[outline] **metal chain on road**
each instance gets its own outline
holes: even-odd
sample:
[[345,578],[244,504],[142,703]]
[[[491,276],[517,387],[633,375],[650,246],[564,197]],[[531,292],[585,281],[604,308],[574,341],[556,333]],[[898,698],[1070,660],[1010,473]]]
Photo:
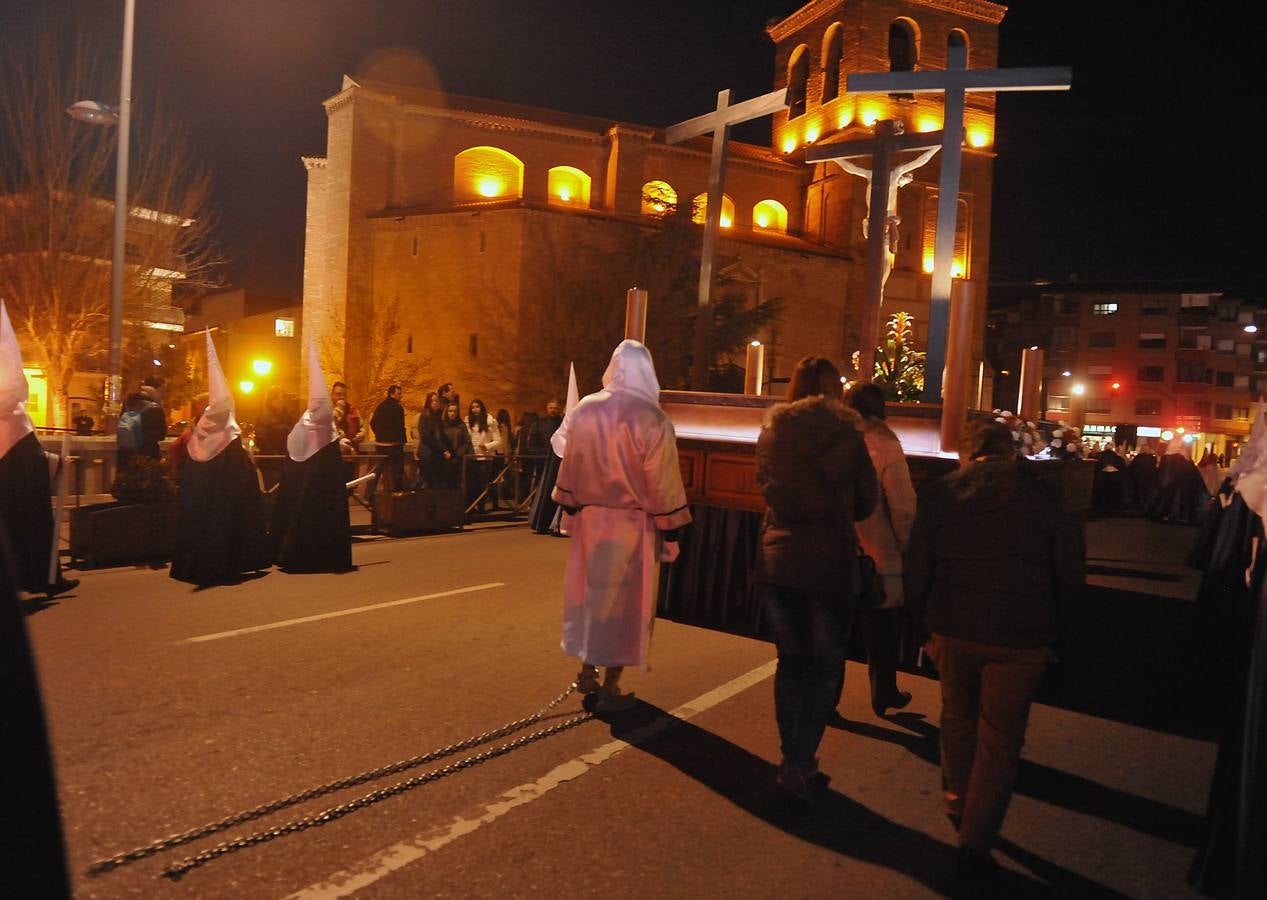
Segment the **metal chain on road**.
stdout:
[[163,870],[163,876],[176,880],[190,871],[229,853],[270,841],[278,837],[328,823],[357,810],[502,755],[540,739],[573,727],[593,718],[593,714],[587,712],[497,747],[490,749],[388,787],[376,790],[344,804],[261,831],[231,839],[183,860]]
[[[87,872],[91,875],[98,875],[167,850],[318,797],[402,772],[506,736],[538,722],[576,690],[577,686],[574,682],[566,690],[535,714],[506,724],[498,728],[414,757],[307,789],[282,798],[112,856],[93,862]],[[501,747],[437,770],[441,775],[430,773],[411,780],[421,784],[503,754],[514,748],[581,723],[591,718],[592,714],[586,713],[558,726],[538,732]],[[404,782],[386,790],[385,797],[417,785]],[[359,798],[357,808],[376,801]],[[312,826],[309,824],[288,829],[295,832]],[[353,810],[347,809],[330,818],[337,818]],[[267,840],[279,835],[273,833]]]

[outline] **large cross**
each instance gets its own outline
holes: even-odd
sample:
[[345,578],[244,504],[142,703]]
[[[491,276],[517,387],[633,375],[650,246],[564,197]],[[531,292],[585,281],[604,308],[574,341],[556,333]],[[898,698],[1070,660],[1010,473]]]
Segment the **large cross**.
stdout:
[[666,144],[676,144],[707,133],[713,134],[712,148],[701,260],[691,387],[697,391],[707,391],[712,342],[713,312],[711,294],[724,191],[725,166],[730,129],[733,125],[768,115],[786,106],[786,88],[731,106],[729,89],[718,92],[717,110],[668,127],[665,136]]
[[945,92],[945,106],[937,219],[923,401],[933,403],[940,402],[949,326],[955,230],[962,154],[965,93],[972,92],[1067,90],[1071,83],[1071,69],[1067,67],[992,69],[967,69],[967,47],[949,46],[946,70],[878,73],[852,73],[847,76],[847,94]]
[[[884,285],[891,270],[893,257],[891,245],[895,240],[897,190],[909,173],[923,165],[942,146],[942,133],[903,134],[901,122],[885,120],[877,122],[873,138],[820,145],[806,150],[806,162],[835,162],[848,172],[865,179],[869,182],[868,214],[863,226],[867,241],[866,286],[859,326],[859,345],[858,379],[869,382],[873,378]],[[895,156],[902,151],[924,151],[914,158],[895,164]],[[870,171],[855,165],[849,161],[863,156],[871,156],[872,164]]]

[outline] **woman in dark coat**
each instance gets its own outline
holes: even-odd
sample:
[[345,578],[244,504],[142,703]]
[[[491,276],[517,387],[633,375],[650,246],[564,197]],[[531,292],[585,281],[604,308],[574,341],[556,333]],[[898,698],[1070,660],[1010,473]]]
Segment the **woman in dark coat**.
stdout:
[[473,450],[470,433],[461,417],[457,403],[451,403],[445,408],[439,433],[441,450],[440,455],[440,487],[451,490],[459,489],[461,485],[463,459],[471,454]]
[[444,448],[440,434],[443,408],[438,392],[430,392],[427,397],[417,422],[418,440],[416,455],[418,464],[419,486],[432,489],[440,488]]
[[783,757],[776,782],[800,801],[813,802],[825,786],[815,755],[838,694],[859,581],[855,522],[870,515],[877,501],[877,479],[855,414],[840,402],[840,373],[829,360],[808,356],[799,362],[789,387],[788,403],[775,407],[757,443],[757,479],[767,504],[754,580],[779,653],[775,681],[775,707]]
[[1031,704],[1056,639],[1060,608],[1074,598],[1082,580],[1082,562],[1072,550],[1080,545],[1057,491],[1036,475],[1037,464],[1016,458],[1012,433],[1004,423],[976,420],[965,427],[960,449],[961,469],[921,487],[904,569],[907,602],[913,618],[932,634],[927,646],[942,681],[941,762],[945,811],[958,832],[960,876],[970,880],[985,875],[997,866],[989,852],[1005,816],[1014,783]]

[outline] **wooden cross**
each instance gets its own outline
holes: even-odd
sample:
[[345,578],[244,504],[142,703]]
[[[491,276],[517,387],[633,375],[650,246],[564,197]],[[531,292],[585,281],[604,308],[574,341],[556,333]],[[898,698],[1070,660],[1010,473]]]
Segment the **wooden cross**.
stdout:
[[[858,379],[867,382],[873,379],[884,285],[892,267],[892,254],[889,249],[890,223],[896,219],[896,196],[902,177],[925,163],[942,144],[942,133],[903,134],[901,122],[884,120],[876,123],[874,138],[819,145],[806,150],[806,162],[835,162],[848,172],[864,178],[869,182],[868,215],[865,228],[867,241],[866,286],[859,326],[859,346]],[[895,155],[903,151],[925,151],[913,159],[895,165]],[[847,161],[863,156],[872,157],[871,170],[861,169]]]
[[725,165],[730,129],[733,125],[768,115],[786,106],[786,88],[730,106],[730,89],[719,91],[716,110],[669,127],[665,135],[666,144],[676,144],[707,133],[713,134],[712,148],[701,260],[691,388],[697,391],[707,391],[712,341],[713,312],[711,294],[724,191]]
[[1068,90],[1071,83],[1071,67],[1057,67],[996,69],[967,69],[967,48],[962,46],[949,46],[946,70],[876,73],[852,73],[847,76],[847,94],[945,92],[945,102],[938,209],[923,401],[940,403],[949,327],[955,228],[962,156],[964,104],[966,92]]

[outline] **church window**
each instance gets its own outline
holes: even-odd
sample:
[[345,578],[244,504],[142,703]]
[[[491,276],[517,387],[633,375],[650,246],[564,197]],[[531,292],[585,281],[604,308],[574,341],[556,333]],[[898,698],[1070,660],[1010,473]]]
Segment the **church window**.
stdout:
[[966,32],[960,28],[954,28],[949,31],[947,43],[949,47],[963,47],[966,51],[970,46],[968,36]]
[[643,185],[641,191],[641,211],[643,215],[660,217],[672,214],[676,208],[678,200],[677,192],[666,182],[659,180],[652,180]]
[[809,63],[809,58],[807,46],[803,44],[797,47],[792,53],[788,64],[787,85],[787,101],[789,108],[789,119],[798,117],[805,114]]
[[899,18],[890,23],[888,47],[889,51],[890,72],[912,71],[916,68],[919,52],[917,26],[911,19]]
[[590,205],[591,177],[580,169],[569,166],[557,166],[548,170],[548,194],[550,204],[576,206],[587,209]]
[[[704,224],[707,211],[707,193],[702,193],[693,198],[692,221],[698,224]],[[722,228],[730,228],[734,222],[735,210],[733,200],[724,193],[720,218],[720,224]]]
[[779,202],[771,199],[765,199],[755,205],[752,216],[754,227],[759,230],[787,233],[787,208]]
[[413,353],[413,338],[412,334],[407,336],[406,345],[406,353],[411,354]]
[[824,104],[836,98],[839,94],[840,71],[843,41],[843,26],[838,22],[832,24],[828,29],[824,37],[822,61],[823,79],[822,94],[821,99]]
[[474,357],[478,356],[478,333],[469,333],[468,350],[470,356]]
[[512,154],[499,148],[488,146],[476,146],[463,151],[454,158],[454,201],[459,202],[518,199],[522,197],[524,164]]
[[411,244],[411,256],[415,258],[418,256],[419,246],[419,240],[417,236],[413,236]]

